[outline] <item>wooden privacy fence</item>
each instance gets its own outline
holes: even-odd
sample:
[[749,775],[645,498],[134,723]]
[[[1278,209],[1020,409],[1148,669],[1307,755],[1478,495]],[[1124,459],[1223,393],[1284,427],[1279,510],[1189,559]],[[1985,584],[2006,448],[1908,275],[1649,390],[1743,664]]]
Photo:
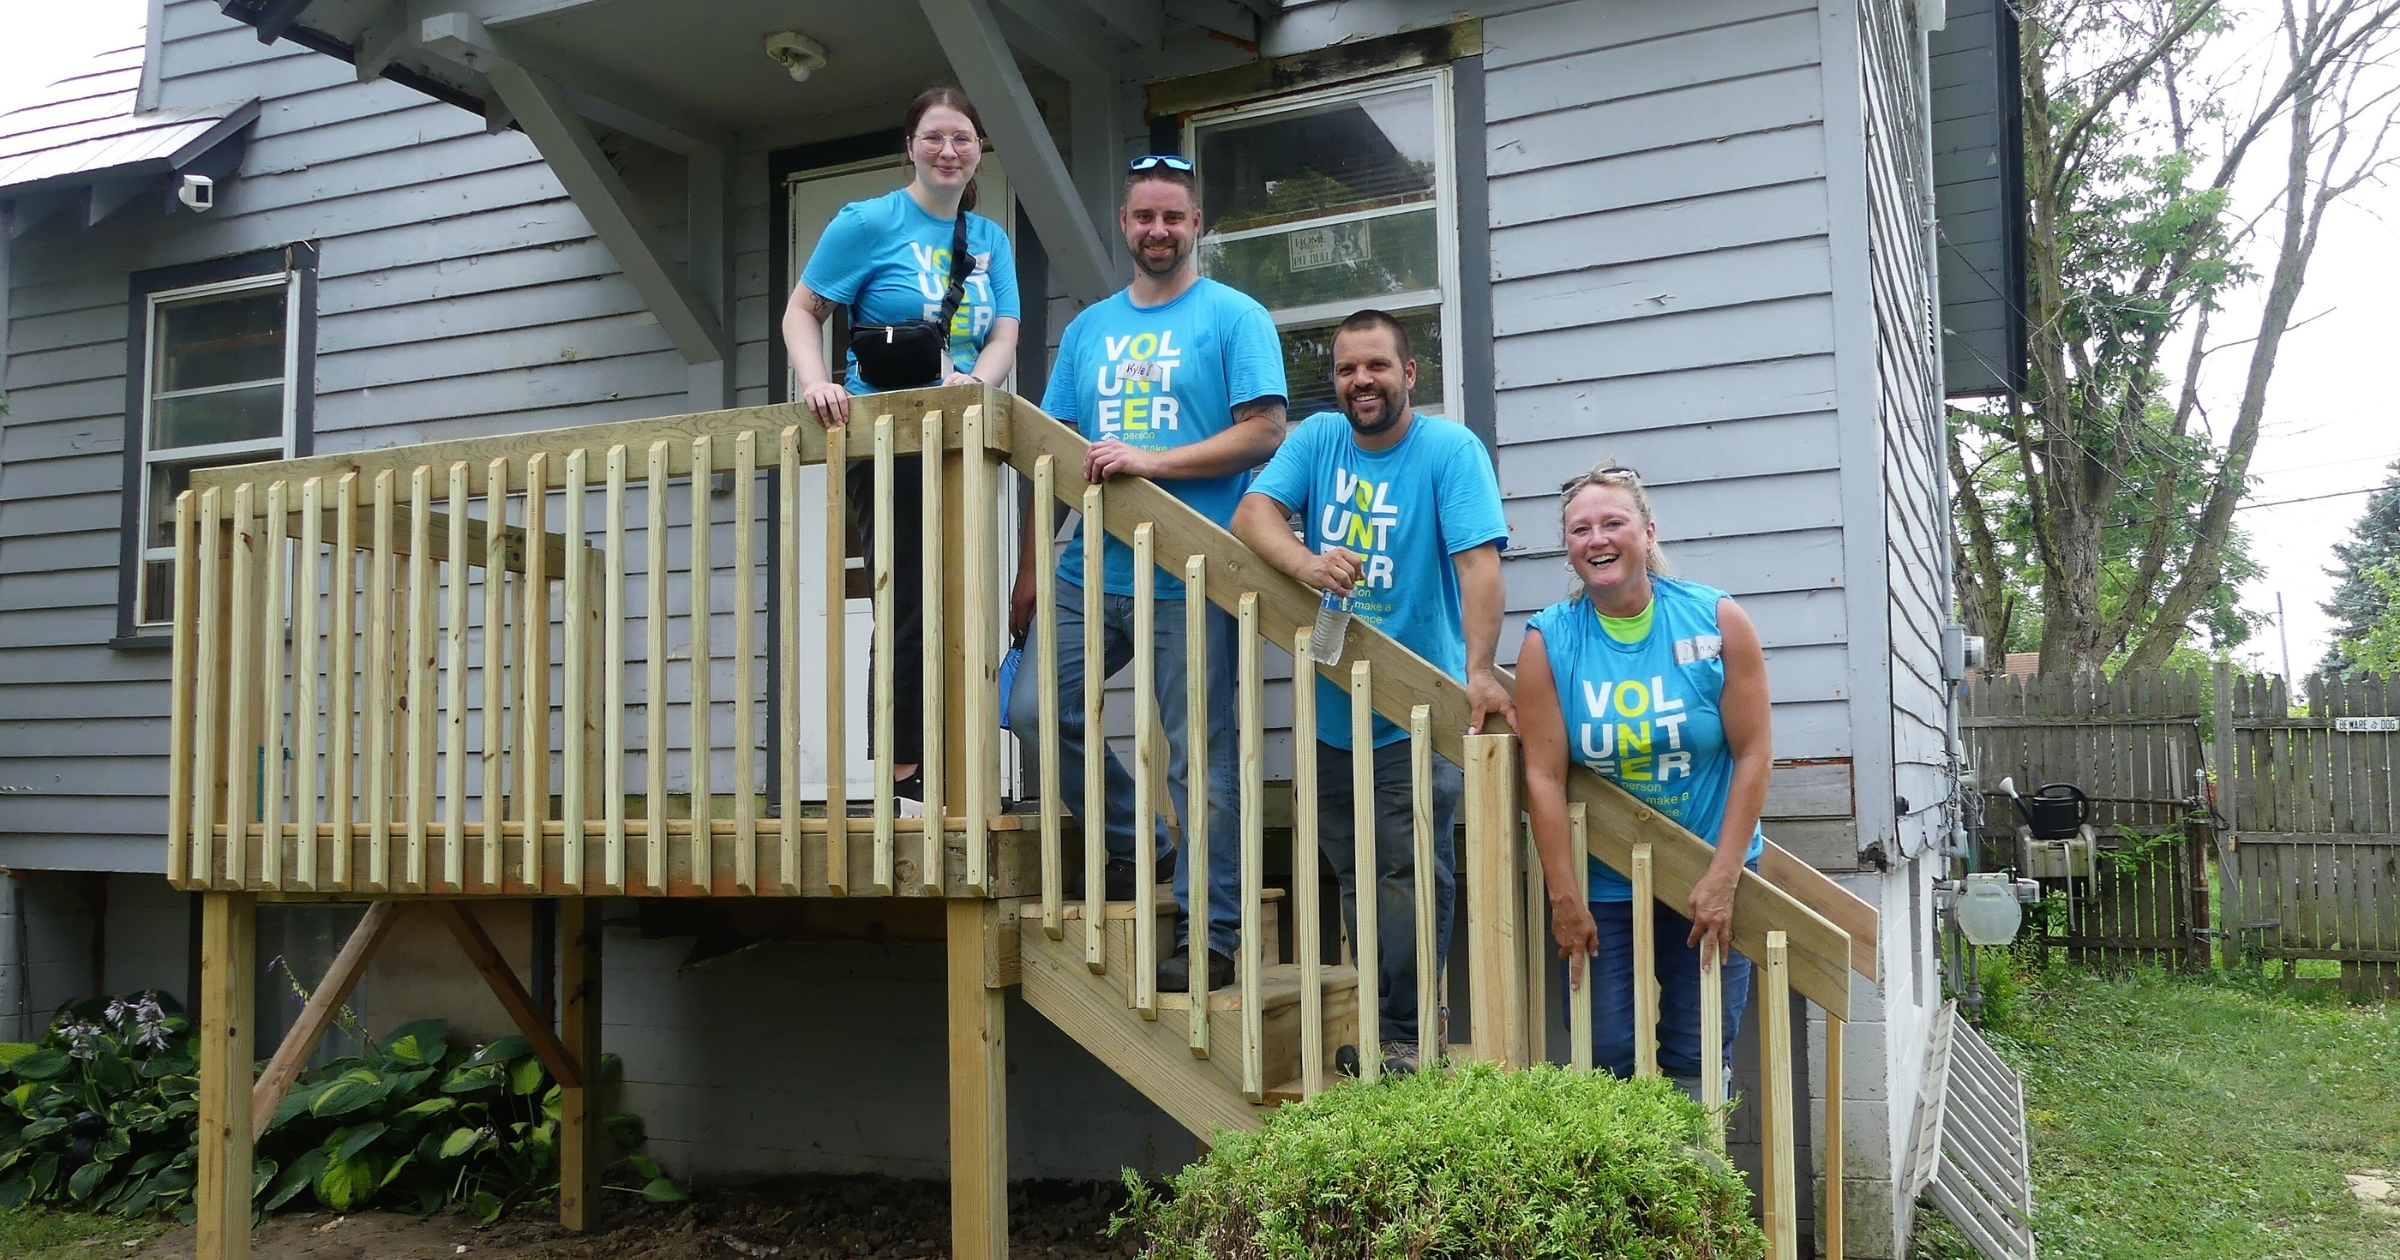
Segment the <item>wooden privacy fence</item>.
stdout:
[[[210,470],[179,501],[168,873],[184,889],[293,896],[933,896],[1006,902],[1005,913],[954,900],[952,924],[1021,923],[969,959],[986,989],[1022,982],[1029,1000],[1199,1134],[1259,1124],[1259,1106],[1324,1089],[1334,1048],[1355,1041],[1363,1076],[1378,1073],[1379,932],[1373,895],[1362,897],[1351,968],[1324,957],[1314,931],[1286,963],[1265,916],[1265,652],[1305,652],[1318,598],[1164,490],[1138,478],[1083,484],[1084,439],[1019,398],[963,386],[877,395],[848,428],[823,429],[789,404]],[[1233,671],[1240,767],[1236,835],[1210,836],[1203,807],[1182,818],[1195,890],[1227,859],[1240,873],[1238,980],[1227,993],[1209,991],[1205,930],[1194,932],[1190,994],[1157,991],[1160,922],[1150,844],[1137,843],[1137,899],[1105,902],[1101,811],[1090,810],[1071,849],[1057,779],[1061,726],[1054,566],[1038,563],[1036,637],[1026,666],[1038,674],[1039,814],[1004,813],[999,788],[999,472],[1004,463],[1136,553],[1134,833],[1149,835],[1166,751],[1157,712],[1155,578],[1162,568],[1189,587],[1192,798],[1206,795],[1204,679]],[[1461,937],[1469,941],[1476,1056],[1518,1066],[1539,1057],[1544,896],[1520,826],[1514,734],[1467,735],[1461,685],[1369,626],[1353,624],[1342,661],[1319,669],[1348,690],[1347,714],[1318,714],[1306,669],[1295,679],[1293,739],[1305,753],[1328,720],[1366,741],[1379,714],[1409,731],[1418,869],[1433,864],[1432,767],[1437,754],[1464,770]],[[1854,969],[1874,977],[1874,911],[1773,844],[1737,899],[1734,946],[1759,963],[1768,1221],[1779,1258],[1798,1255],[1792,994],[1825,1009],[1833,1051],[1826,1153],[1827,1219],[1839,1222],[1839,1042]],[[1596,776],[1576,769],[1567,786],[1581,845],[1634,879],[1637,907],[1681,906],[1710,863],[1709,846]],[[846,763],[853,667],[842,628],[851,463],[871,467],[872,785],[854,818]],[[923,711],[895,714],[895,507],[902,475],[922,478]],[[894,725],[912,715],[923,724],[924,818],[897,816]],[[1431,880],[1420,880],[1409,931],[1424,1012],[1441,1007]],[[1083,698],[1088,800],[1100,801],[1104,687],[1092,676]],[[1316,849],[1315,758],[1296,757],[1296,844]],[[1085,659],[1100,660],[1101,547],[1085,550]],[[1212,602],[1238,621],[1236,660],[1210,661],[1198,621]],[[1315,861],[1295,862],[1294,911],[1312,925],[1322,896]],[[1656,994],[1645,987],[1636,1009],[1644,1071],[1655,1071]],[[1373,871],[1372,778],[1358,784],[1360,869]],[[1424,1018],[1420,1054],[1433,1059],[1440,1020]]]
[[2195,820],[2194,798],[2202,791],[2203,722],[2209,712],[2206,680],[2196,672],[2128,672],[2110,680],[2096,676],[2023,679],[2001,676],[1977,680],[1963,692],[1961,727],[1982,792],[1981,869],[2017,866],[2019,812],[1999,784],[2007,776],[2026,797],[2044,783],[2071,782],[2092,798],[2094,835],[2101,851],[2091,866],[2095,877],[2058,881],[2066,895],[2063,915],[2047,921],[2042,941],[2084,960],[2206,966],[2208,956],[2207,832]]
[[2223,854],[2221,918],[2244,954],[2258,958],[2338,960],[2344,988],[2359,994],[2400,995],[2400,777],[2393,766],[2400,739],[2400,679],[2317,677],[2306,680],[2305,712],[2298,713],[2283,679],[2234,675],[2219,669],[2216,715],[2218,757],[2231,771],[2221,778],[2220,806],[2234,824]]

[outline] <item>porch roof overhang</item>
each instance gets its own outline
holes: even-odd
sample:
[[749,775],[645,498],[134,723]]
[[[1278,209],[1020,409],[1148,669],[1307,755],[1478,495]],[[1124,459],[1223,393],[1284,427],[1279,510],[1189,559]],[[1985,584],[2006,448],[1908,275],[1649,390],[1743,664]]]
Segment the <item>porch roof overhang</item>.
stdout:
[[[602,127],[693,159],[695,211],[703,204],[699,172],[721,179],[729,153],[888,130],[905,102],[927,83],[956,81],[978,100],[993,146],[1065,292],[1087,302],[1114,290],[1122,277],[1103,230],[1113,201],[1118,138],[1133,128],[1113,102],[1129,59],[1159,49],[1170,19],[1257,37],[1259,20],[1279,10],[1278,0],[921,0],[909,5],[802,4],[777,0],[446,0],[221,0],[224,13],[255,28],[262,41],[287,39],[353,63],[361,80],[385,76],[484,115],[491,127],[517,126],[532,139],[693,364],[728,355],[723,287],[672,260],[634,207],[592,132]],[[765,35],[793,29],[826,49],[826,63],[798,81],[764,51]],[[1065,154],[1025,78],[1028,64],[1064,81],[1068,90]]]

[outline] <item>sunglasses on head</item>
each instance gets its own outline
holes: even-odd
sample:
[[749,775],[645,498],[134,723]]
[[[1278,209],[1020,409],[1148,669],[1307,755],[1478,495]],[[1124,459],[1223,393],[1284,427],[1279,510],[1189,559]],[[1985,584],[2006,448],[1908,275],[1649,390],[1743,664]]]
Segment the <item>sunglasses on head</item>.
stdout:
[[1139,172],[1161,167],[1183,172],[1190,172],[1194,170],[1194,165],[1190,159],[1174,155],[1152,154],[1135,157],[1128,165],[1128,172]]
[[1639,484],[1640,476],[1636,469],[1620,466],[1610,466],[1570,479],[1561,485],[1562,492],[1595,482],[1607,480],[1628,480]]

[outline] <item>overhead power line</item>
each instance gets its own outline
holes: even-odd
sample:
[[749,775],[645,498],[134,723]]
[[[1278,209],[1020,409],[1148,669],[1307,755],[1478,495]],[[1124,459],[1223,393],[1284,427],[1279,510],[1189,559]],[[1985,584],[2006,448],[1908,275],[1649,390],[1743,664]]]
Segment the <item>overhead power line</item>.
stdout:
[[2343,497],[2374,493],[2391,487],[2387,485],[2360,488],[2265,502],[2239,504],[2236,511],[2296,504]]

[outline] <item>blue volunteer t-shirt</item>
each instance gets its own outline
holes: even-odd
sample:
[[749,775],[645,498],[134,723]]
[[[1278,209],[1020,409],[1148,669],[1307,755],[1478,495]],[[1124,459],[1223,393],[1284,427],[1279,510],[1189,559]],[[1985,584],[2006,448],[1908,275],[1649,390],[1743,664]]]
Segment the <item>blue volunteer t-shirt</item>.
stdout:
[[[1571,759],[1609,778],[1713,846],[1723,821],[1735,767],[1719,708],[1724,678],[1718,607],[1726,592],[1694,583],[1652,575],[1654,618],[1649,632],[1639,643],[1619,643],[1605,631],[1594,608],[1582,593],[1547,608],[1532,619],[1531,628],[1539,631],[1558,694]],[[1589,897],[1594,902],[1629,902],[1632,888],[1622,875],[1593,857]],[[1745,861],[1755,862],[1763,852],[1764,830],[1755,826]]]
[[[955,221],[930,216],[903,187],[882,197],[846,204],[823,231],[801,277],[812,292],[838,305],[853,307],[858,322],[883,324],[938,319],[948,288]],[[968,249],[976,261],[951,327],[951,346],[956,369],[970,372],[997,319],[1021,317],[1013,255],[1006,233],[993,220],[969,212]],[[874,392],[845,350],[848,389],[854,394]]]
[[[1358,447],[1346,417],[1335,411],[1313,414],[1290,434],[1250,489],[1302,516],[1305,538],[1314,552],[1342,546],[1364,558],[1363,586],[1353,596],[1352,616],[1369,622],[1461,682],[1466,663],[1461,594],[1453,554],[1506,538],[1507,529],[1493,465],[1480,440],[1463,425],[1419,412],[1400,441],[1382,452]],[[1318,737],[1336,748],[1352,747],[1347,691],[1318,674]],[[1378,715],[1373,738],[1377,748],[1406,737],[1406,730]]]
[[[1090,442],[1112,437],[1146,450],[1162,450],[1200,442],[1231,427],[1234,405],[1286,394],[1281,345],[1271,319],[1257,300],[1204,276],[1174,300],[1152,307],[1136,307],[1126,289],[1082,311],[1062,337],[1041,406],[1046,413],[1077,428]],[[1247,470],[1212,479],[1159,481],[1165,490],[1221,526],[1228,526],[1250,477]],[[1106,593],[1123,596],[1134,594],[1132,556],[1129,545],[1111,536],[1104,551]],[[1058,576],[1074,584],[1084,582],[1081,526],[1061,558]],[[1158,598],[1182,598],[1183,583],[1162,569],[1155,582]]]

